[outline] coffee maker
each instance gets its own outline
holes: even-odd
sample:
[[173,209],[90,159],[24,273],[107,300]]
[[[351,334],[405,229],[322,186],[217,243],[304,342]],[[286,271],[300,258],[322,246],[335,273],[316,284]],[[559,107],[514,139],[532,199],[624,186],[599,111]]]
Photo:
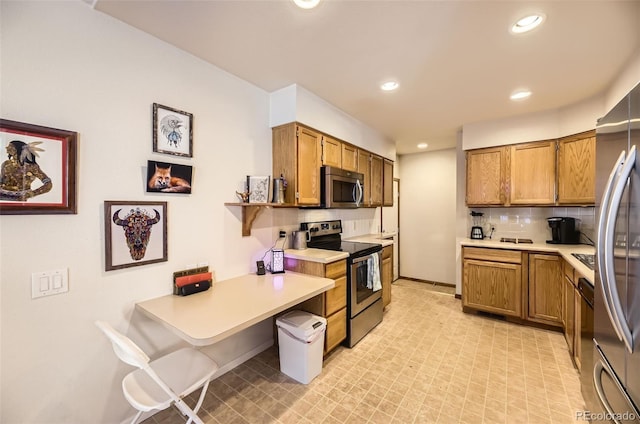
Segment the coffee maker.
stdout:
[[576,219],[569,217],[549,217],[547,220],[552,233],[552,240],[547,240],[547,243],[552,244],[579,244],[580,235],[580,231],[576,229]]

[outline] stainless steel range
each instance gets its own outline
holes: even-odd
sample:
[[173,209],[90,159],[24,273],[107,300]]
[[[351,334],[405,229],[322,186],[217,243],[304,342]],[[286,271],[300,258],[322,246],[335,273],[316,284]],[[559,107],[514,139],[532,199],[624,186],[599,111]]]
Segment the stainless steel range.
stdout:
[[309,232],[311,240],[307,243],[307,247],[338,251],[344,251],[349,253],[347,260],[347,335],[345,343],[348,347],[352,347],[357,343],[370,331],[382,321],[383,313],[380,273],[380,253],[382,249],[382,244],[343,241],[341,237],[342,229],[341,220],[302,223],[300,229]]

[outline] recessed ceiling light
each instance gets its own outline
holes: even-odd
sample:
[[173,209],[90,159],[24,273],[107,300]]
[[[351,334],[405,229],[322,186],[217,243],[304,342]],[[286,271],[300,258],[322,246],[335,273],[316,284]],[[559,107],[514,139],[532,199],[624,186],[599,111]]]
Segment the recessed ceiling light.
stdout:
[[510,97],[511,100],[522,100],[527,98],[531,96],[531,91],[527,90],[519,90],[514,92],[513,92]]
[[293,0],[296,5],[301,8],[306,9],[311,9],[315,7],[319,4],[320,0]]
[[426,149],[428,146],[428,144],[426,143],[420,143],[416,146],[420,149]]
[[538,26],[543,22],[545,18],[544,14],[539,13],[526,16],[520,19],[510,28],[513,33],[522,33],[527,32],[532,30]]
[[395,81],[388,81],[381,84],[380,88],[385,91],[392,91],[398,88],[399,86],[399,84]]

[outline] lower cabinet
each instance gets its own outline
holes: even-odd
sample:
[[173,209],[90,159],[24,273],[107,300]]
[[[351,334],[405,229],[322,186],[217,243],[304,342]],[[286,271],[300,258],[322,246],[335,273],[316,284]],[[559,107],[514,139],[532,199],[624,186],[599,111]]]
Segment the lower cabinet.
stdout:
[[562,260],[560,256],[553,254],[531,253],[515,250],[488,248],[463,247],[463,258],[462,305],[465,310],[478,310],[538,323],[559,327],[563,326],[566,319],[564,312],[564,289],[562,275]]
[[528,304],[528,312],[527,319],[533,321],[555,326],[562,326],[563,293],[562,276],[562,265],[563,261],[560,256],[553,254],[529,254]]
[[345,259],[327,264],[290,258],[285,258],[285,269],[291,271],[329,278],[335,280],[335,287],[300,304],[296,308],[327,318],[327,326],[325,337],[324,353],[326,354],[335,348],[346,338],[347,324],[347,265]]
[[381,273],[382,295],[383,307],[386,307],[391,301],[391,286],[393,279],[393,245],[383,247],[382,254]]
[[522,252],[499,249],[469,248],[464,247],[463,252],[463,270],[462,301],[463,307],[499,314],[523,318],[522,303]]

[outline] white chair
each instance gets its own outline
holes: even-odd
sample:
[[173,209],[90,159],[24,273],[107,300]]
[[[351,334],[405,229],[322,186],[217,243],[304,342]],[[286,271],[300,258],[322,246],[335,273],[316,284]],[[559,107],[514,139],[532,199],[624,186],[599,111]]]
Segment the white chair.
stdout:
[[[193,423],[203,424],[197,413],[204,399],[211,378],[218,368],[217,364],[207,356],[192,347],[183,348],[152,361],[132,340],[118,332],[108,323],[101,321],[95,321],[96,326],[111,340],[114,351],[121,361],[139,368],[125,376],[122,383],[122,387],[125,397],[130,404],[139,411],[130,424],[135,424],[144,411],[161,410],[168,408],[173,401],[177,407],[184,415],[189,417],[187,424]],[[202,386],[202,390],[195,408],[191,409],[182,399]]]

